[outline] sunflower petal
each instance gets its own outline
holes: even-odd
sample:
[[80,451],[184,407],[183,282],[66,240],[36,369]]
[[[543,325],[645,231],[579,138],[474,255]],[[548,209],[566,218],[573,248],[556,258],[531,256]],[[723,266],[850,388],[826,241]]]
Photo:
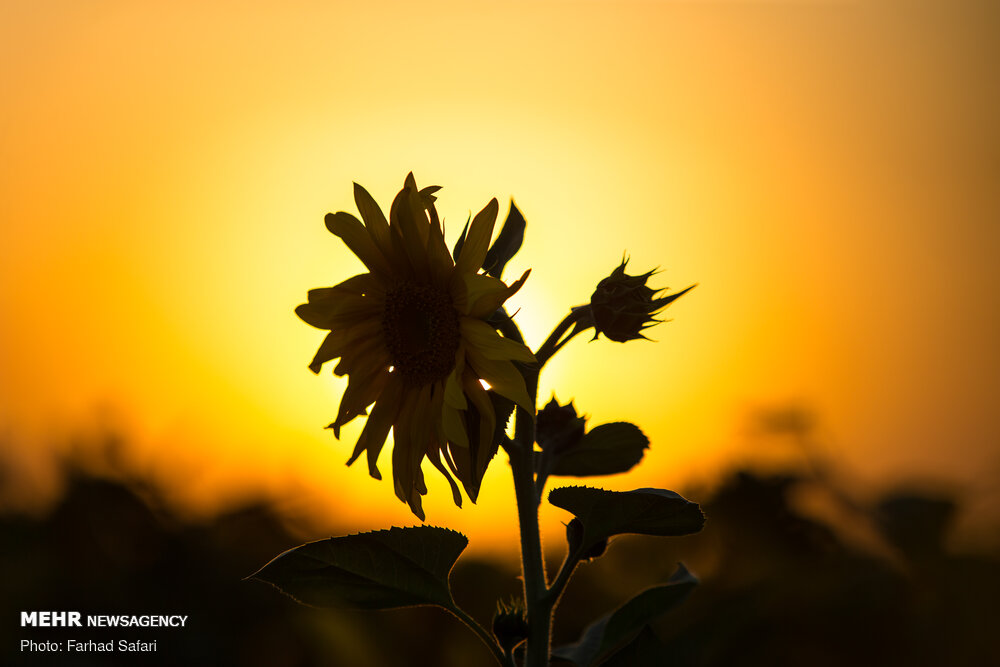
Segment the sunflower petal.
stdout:
[[359,296],[376,293],[385,293],[377,280],[369,273],[364,273],[353,276],[330,288],[320,288],[309,290],[307,294],[309,301],[317,301],[326,298],[333,298],[337,293],[354,294]]
[[463,386],[475,408],[466,412],[469,432],[474,434],[474,439],[470,443],[468,448],[449,447],[456,469],[456,475],[462,482],[470,499],[476,503],[483,476],[499,445],[493,438],[496,425],[496,416],[489,396],[473,373],[469,372],[463,378]]
[[299,305],[295,310],[296,314],[307,323],[317,328],[328,329],[352,324],[365,317],[378,316],[384,306],[384,291],[379,285],[375,277],[368,273],[355,276],[333,287],[321,288],[310,290],[307,295],[308,303]]
[[392,453],[392,466],[395,492],[402,502],[409,502],[413,488],[413,472],[410,466],[411,451],[414,446],[411,426],[419,392],[408,390],[404,390],[398,415],[392,429],[394,441]]
[[449,375],[445,382],[444,393],[445,405],[455,409],[464,410],[468,406],[463,392],[462,391],[459,378],[461,378],[462,368],[456,366],[455,370]]
[[442,189],[441,186],[427,186],[419,191],[422,198],[427,202],[432,203],[436,200],[435,193]]
[[456,263],[456,272],[460,274],[477,273],[484,262],[492,235],[498,211],[498,201],[494,198],[474,217]]
[[485,295],[504,293],[508,288],[503,282],[486,274],[472,273],[460,274],[456,273],[449,287],[456,309],[463,314],[471,314],[473,306]]
[[336,438],[340,438],[340,427],[348,423],[358,416],[365,414],[369,405],[374,403],[384,388],[390,374],[384,369],[375,369],[374,371],[360,378],[356,376],[351,378],[341,400],[336,420],[327,427],[333,430]]
[[356,339],[350,349],[350,354],[341,355],[341,360],[334,369],[334,374],[338,376],[349,375],[353,377],[361,375],[367,375],[378,370],[387,370],[390,365],[390,361],[383,338],[379,336],[371,336],[373,337]]
[[443,287],[447,286],[448,280],[454,267],[454,263],[446,245],[440,223],[436,221],[436,213],[433,213],[427,246],[427,258],[432,282],[436,285]]
[[[410,172],[404,180],[404,189],[406,200],[410,207],[414,222],[423,223],[425,219],[424,213],[425,209],[422,198],[418,189],[412,172]],[[423,224],[416,224],[416,230],[422,242],[422,245],[426,244],[428,228],[427,230]]]
[[392,248],[389,225],[384,214],[379,206],[365,188],[354,182],[354,193],[355,201],[365,226],[376,245],[388,260],[392,261]]
[[450,445],[448,449],[448,460],[454,474],[461,482],[468,496],[473,503],[477,502],[479,489],[476,478],[475,471],[475,466],[472,460],[472,449]]
[[379,336],[383,325],[379,320],[372,318],[367,318],[355,325],[344,329],[339,329],[327,334],[309,366],[310,370],[314,373],[319,373],[323,364],[331,360],[341,357],[359,341],[367,341]]
[[367,460],[370,475],[376,479],[381,479],[381,474],[377,466],[377,459],[384,445],[390,429],[399,412],[403,386],[401,382],[397,377],[390,375],[385,387],[377,399],[353,452],[347,464],[352,465],[362,452],[367,450]]
[[421,280],[427,280],[429,270],[426,250],[430,225],[411,173],[407,177],[404,189],[399,192],[392,203],[390,211],[390,225],[394,236],[393,245],[401,257],[405,257],[417,278]]
[[408,493],[403,490],[399,480],[394,480],[394,489],[398,498],[409,506],[411,510],[421,521],[425,521],[425,515],[422,506],[422,500],[421,495],[415,487]]
[[461,417],[460,411],[452,407],[445,405],[442,412],[442,429],[445,440],[463,448],[468,449],[470,445],[467,433]]
[[425,514],[422,507],[422,495],[417,488],[414,488],[411,493],[407,503],[411,510],[421,521],[425,521]]
[[418,466],[414,468],[414,489],[421,495],[426,495],[428,491],[423,473],[421,468]]
[[345,212],[327,213],[324,220],[329,231],[343,240],[348,247],[372,272],[385,276],[392,275],[385,257],[376,245],[371,234],[357,218]]
[[[433,428],[436,416],[434,412],[435,397],[433,395],[433,384],[427,384],[420,389],[410,426],[412,442],[413,444],[410,450],[409,466],[414,476],[414,482],[419,481],[422,485],[423,479],[420,470],[421,463],[425,455],[431,447],[435,436]],[[441,415],[441,409],[439,405],[437,415]],[[422,493],[426,493],[426,487],[423,487]]]
[[528,395],[524,378],[511,361],[490,359],[471,346],[467,352],[469,363],[479,377],[486,381],[495,392],[511,400],[528,411],[532,411],[531,401]]
[[364,296],[344,295],[334,302],[320,303],[315,302],[298,305],[295,310],[296,315],[305,322],[317,328],[330,330],[357,322],[359,319],[379,316],[384,307],[375,300]]
[[[471,317],[486,318],[495,312],[507,299],[520,290],[530,273],[530,268],[516,281],[509,286],[498,280],[499,285],[486,286],[481,283],[477,287],[482,290],[474,294],[473,289],[469,289],[468,300],[470,304],[468,313]],[[489,278],[489,276],[477,275],[476,278]]]
[[515,360],[530,363],[535,361],[535,357],[527,347],[521,343],[501,336],[489,325],[481,320],[468,317],[460,317],[460,330],[464,341],[478,353],[492,360]]
[[460,508],[462,507],[462,497],[458,486],[455,481],[442,462],[440,456],[440,452],[435,455],[427,457],[434,467],[438,469],[447,480],[450,485],[455,505]]

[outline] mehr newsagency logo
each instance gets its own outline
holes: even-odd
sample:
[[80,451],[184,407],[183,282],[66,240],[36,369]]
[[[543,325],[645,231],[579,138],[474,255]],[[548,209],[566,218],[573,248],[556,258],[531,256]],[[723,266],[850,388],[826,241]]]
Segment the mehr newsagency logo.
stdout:
[[113,615],[88,615],[84,617],[81,612],[73,611],[21,611],[21,627],[134,627],[148,628],[161,627],[184,628],[188,619],[188,615],[129,615],[125,614]]

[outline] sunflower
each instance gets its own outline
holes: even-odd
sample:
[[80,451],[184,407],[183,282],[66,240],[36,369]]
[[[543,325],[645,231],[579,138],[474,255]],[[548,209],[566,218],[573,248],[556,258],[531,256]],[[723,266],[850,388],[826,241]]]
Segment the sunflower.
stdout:
[[434,206],[436,187],[418,189],[411,172],[392,204],[388,223],[380,207],[363,187],[354,184],[355,201],[363,222],[345,212],[326,214],[325,223],[369,269],[333,287],[310,290],[307,303],[296,307],[296,314],[310,325],[329,331],[309,367],[316,374],[325,362],[340,358],[333,373],[349,378],[335,421],[328,426],[339,440],[341,427],[360,415],[369,415],[347,465],[351,464],[365,451],[371,476],[382,479],[376,462],[391,428],[393,436],[392,469],[396,495],[422,520],[421,496],[427,492],[421,466],[425,457],[448,479],[456,505],[461,506],[462,495],[451,473],[457,477],[474,503],[482,476],[496,449],[494,433],[498,420],[491,391],[531,411],[524,378],[513,362],[534,363],[534,356],[525,345],[502,336],[486,320],[524,284],[529,272],[510,285],[481,272],[493,232],[499,206],[495,198],[471,221],[461,250],[454,259],[445,245],[442,226]]

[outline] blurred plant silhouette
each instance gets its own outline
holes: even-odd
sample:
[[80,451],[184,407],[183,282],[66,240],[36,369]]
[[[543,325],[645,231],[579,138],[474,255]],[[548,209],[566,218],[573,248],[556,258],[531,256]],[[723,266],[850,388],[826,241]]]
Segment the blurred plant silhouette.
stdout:
[[[882,492],[860,509],[893,547],[893,554],[862,549],[841,537],[841,527],[805,516],[795,501],[797,491],[828,483],[802,471],[763,474],[745,470],[728,475],[712,492],[700,491],[711,520],[700,533],[670,542],[647,536],[618,536],[603,556],[581,568],[564,594],[553,632],[556,645],[573,643],[592,619],[620,606],[653,581],[663,581],[681,559],[700,573],[698,592],[649,624],[663,647],[661,664],[700,666],[896,665],[977,667],[997,665],[994,607],[1000,593],[1000,553],[956,553],[946,542],[951,521],[964,513],[957,499],[914,489]],[[0,665],[50,665],[49,657],[18,653],[14,620],[18,609],[76,607],[86,613],[190,613],[190,630],[161,637],[159,652],[143,655],[143,665],[213,664],[222,667],[308,667],[337,664],[357,666],[460,667],[491,663],[490,652],[446,614],[415,608],[373,612],[307,608],[240,581],[242,574],[272,553],[296,544],[296,538],[263,500],[194,524],[173,510],[157,484],[119,464],[95,466],[68,460],[65,493],[45,516],[22,516],[0,507],[0,608],[8,622],[0,625]],[[462,557],[449,577],[456,602],[475,618],[489,619],[497,603],[521,597],[513,572],[498,563]],[[135,656],[111,652],[101,657],[60,655],[60,666],[136,665]],[[59,639],[76,635],[70,628],[20,629],[20,638]],[[850,478],[840,477],[843,495],[858,495]],[[110,630],[91,629],[95,640],[116,638]],[[898,534],[923,535],[918,546]],[[645,664],[625,653],[626,664]],[[994,521],[982,533],[1000,528]]]
[[[551,650],[552,615],[578,563],[601,557],[612,536],[628,533],[675,537],[700,531],[705,520],[699,506],[668,490],[644,488],[620,493],[582,486],[556,488],[547,496],[550,503],[574,515],[567,528],[568,553],[554,576],[546,575],[537,513],[550,476],[586,477],[626,472],[640,462],[649,441],[637,426],[627,423],[603,424],[588,430],[574,408],[552,401],[539,415],[536,404],[539,373],[547,362],[575,336],[589,329],[619,343],[640,339],[660,311],[690,289],[664,296],[646,285],[653,272],[632,276],[625,273],[627,260],[598,282],[589,303],[574,307],[533,353],[503,303],[525,284],[529,270],[509,286],[501,280],[503,270],[523,242],[527,223],[513,203],[501,230],[493,241],[499,203],[493,198],[467,225],[449,254],[435,204],[436,186],[419,189],[411,173],[391,206],[388,220],[369,193],[355,183],[355,199],[362,221],[345,212],[326,215],[325,223],[369,269],[333,287],[311,290],[296,312],[306,323],[329,331],[309,367],[317,373],[325,362],[340,359],[333,372],[350,377],[336,419],[330,426],[338,438],[341,426],[372,409],[348,463],[367,451],[370,475],[381,478],[376,461],[391,430],[394,492],[423,521],[421,498],[428,491],[420,467],[425,457],[449,480],[456,505],[463,501],[454,474],[474,502],[487,467],[501,447],[510,459],[521,540],[523,595],[521,604],[501,605],[489,631],[455,603],[448,576],[468,541],[456,531],[428,526],[397,528],[312,542],[281,554],[254,575],[302,601],[316,606],[378,609],[434,604],[451,612],[476,633],[501,665],[547,666],[553,655],[581,666],[620,663],[619,655],[660,657],[659,639],[645,629],[652,620],[683,601],[697,581],[682,565],[666,583],[646,591],[586,629],[578,642]],[[512,414],[514,438],[508,437],[506,428]]]

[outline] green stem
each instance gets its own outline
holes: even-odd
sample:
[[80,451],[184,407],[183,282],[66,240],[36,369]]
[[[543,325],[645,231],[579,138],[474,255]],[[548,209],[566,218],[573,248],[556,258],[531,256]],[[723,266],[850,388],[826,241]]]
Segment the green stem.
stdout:
[[[566,316],[543,343],[535,354],[539,369],[560,349],[576,335],[593,325],[588,319],[591,315],[589,307],[584,306],[572,308],[570,314]],[[573,327],[572,332],[569,327]]]
[[[534,415],[519,407],[517,411],[515,433],[515,445],[510,453],[519,521],[525,602],[527,611],[528,632],[525,667],[547,667],[549,662],[551,617],[553,607],[548,601],[548,590],[541,545],[533,465],[534,447]],[[529,397],[533,403],[537,393],[537,369],[531,369],[526,380]]]
[[541,504],[545,486],[551,469],[551,458],[547,456],[543,453],[540,459],[540,467],[537,473],[535,484],[535,501],[537,505]]
[[554,609],[557,605],[565,587],[581,559],[581,553],[579,549],[576,552],[568,553],[552,583],[548,591],[548,599]]
[[509,664],[507,657],[490,634],[476,621],[463,610],[453,603],[448,609],[453,614],[476,634],[490,650],[499,664],[505,666]]
[[[558,592],[553,594],[548,587],[541,544],[538,515],[542,487],[536,487],[534,464],[534,449],[535,439],[534,422],[539,373],[542,366],[574,336],[592,325],[589,308],[576,308],[558,325],[535,354],[537,365],[527,368],[525,380],[531,411],[519,406],[516,411],[515,438],[509,452],[514,483],[520,533],[524,598],[527,611],[528,635],[525,650],[525,667],[548,667],[550,660],[550,639],[552,615],[558,597],[576,562],[572,563],[565,574],[561,573]],[[501,310],[498,314],[500,327],[506,337],[523,342],[519,331],[507,313]],[[544,486],[544,477],[538,481]]]

